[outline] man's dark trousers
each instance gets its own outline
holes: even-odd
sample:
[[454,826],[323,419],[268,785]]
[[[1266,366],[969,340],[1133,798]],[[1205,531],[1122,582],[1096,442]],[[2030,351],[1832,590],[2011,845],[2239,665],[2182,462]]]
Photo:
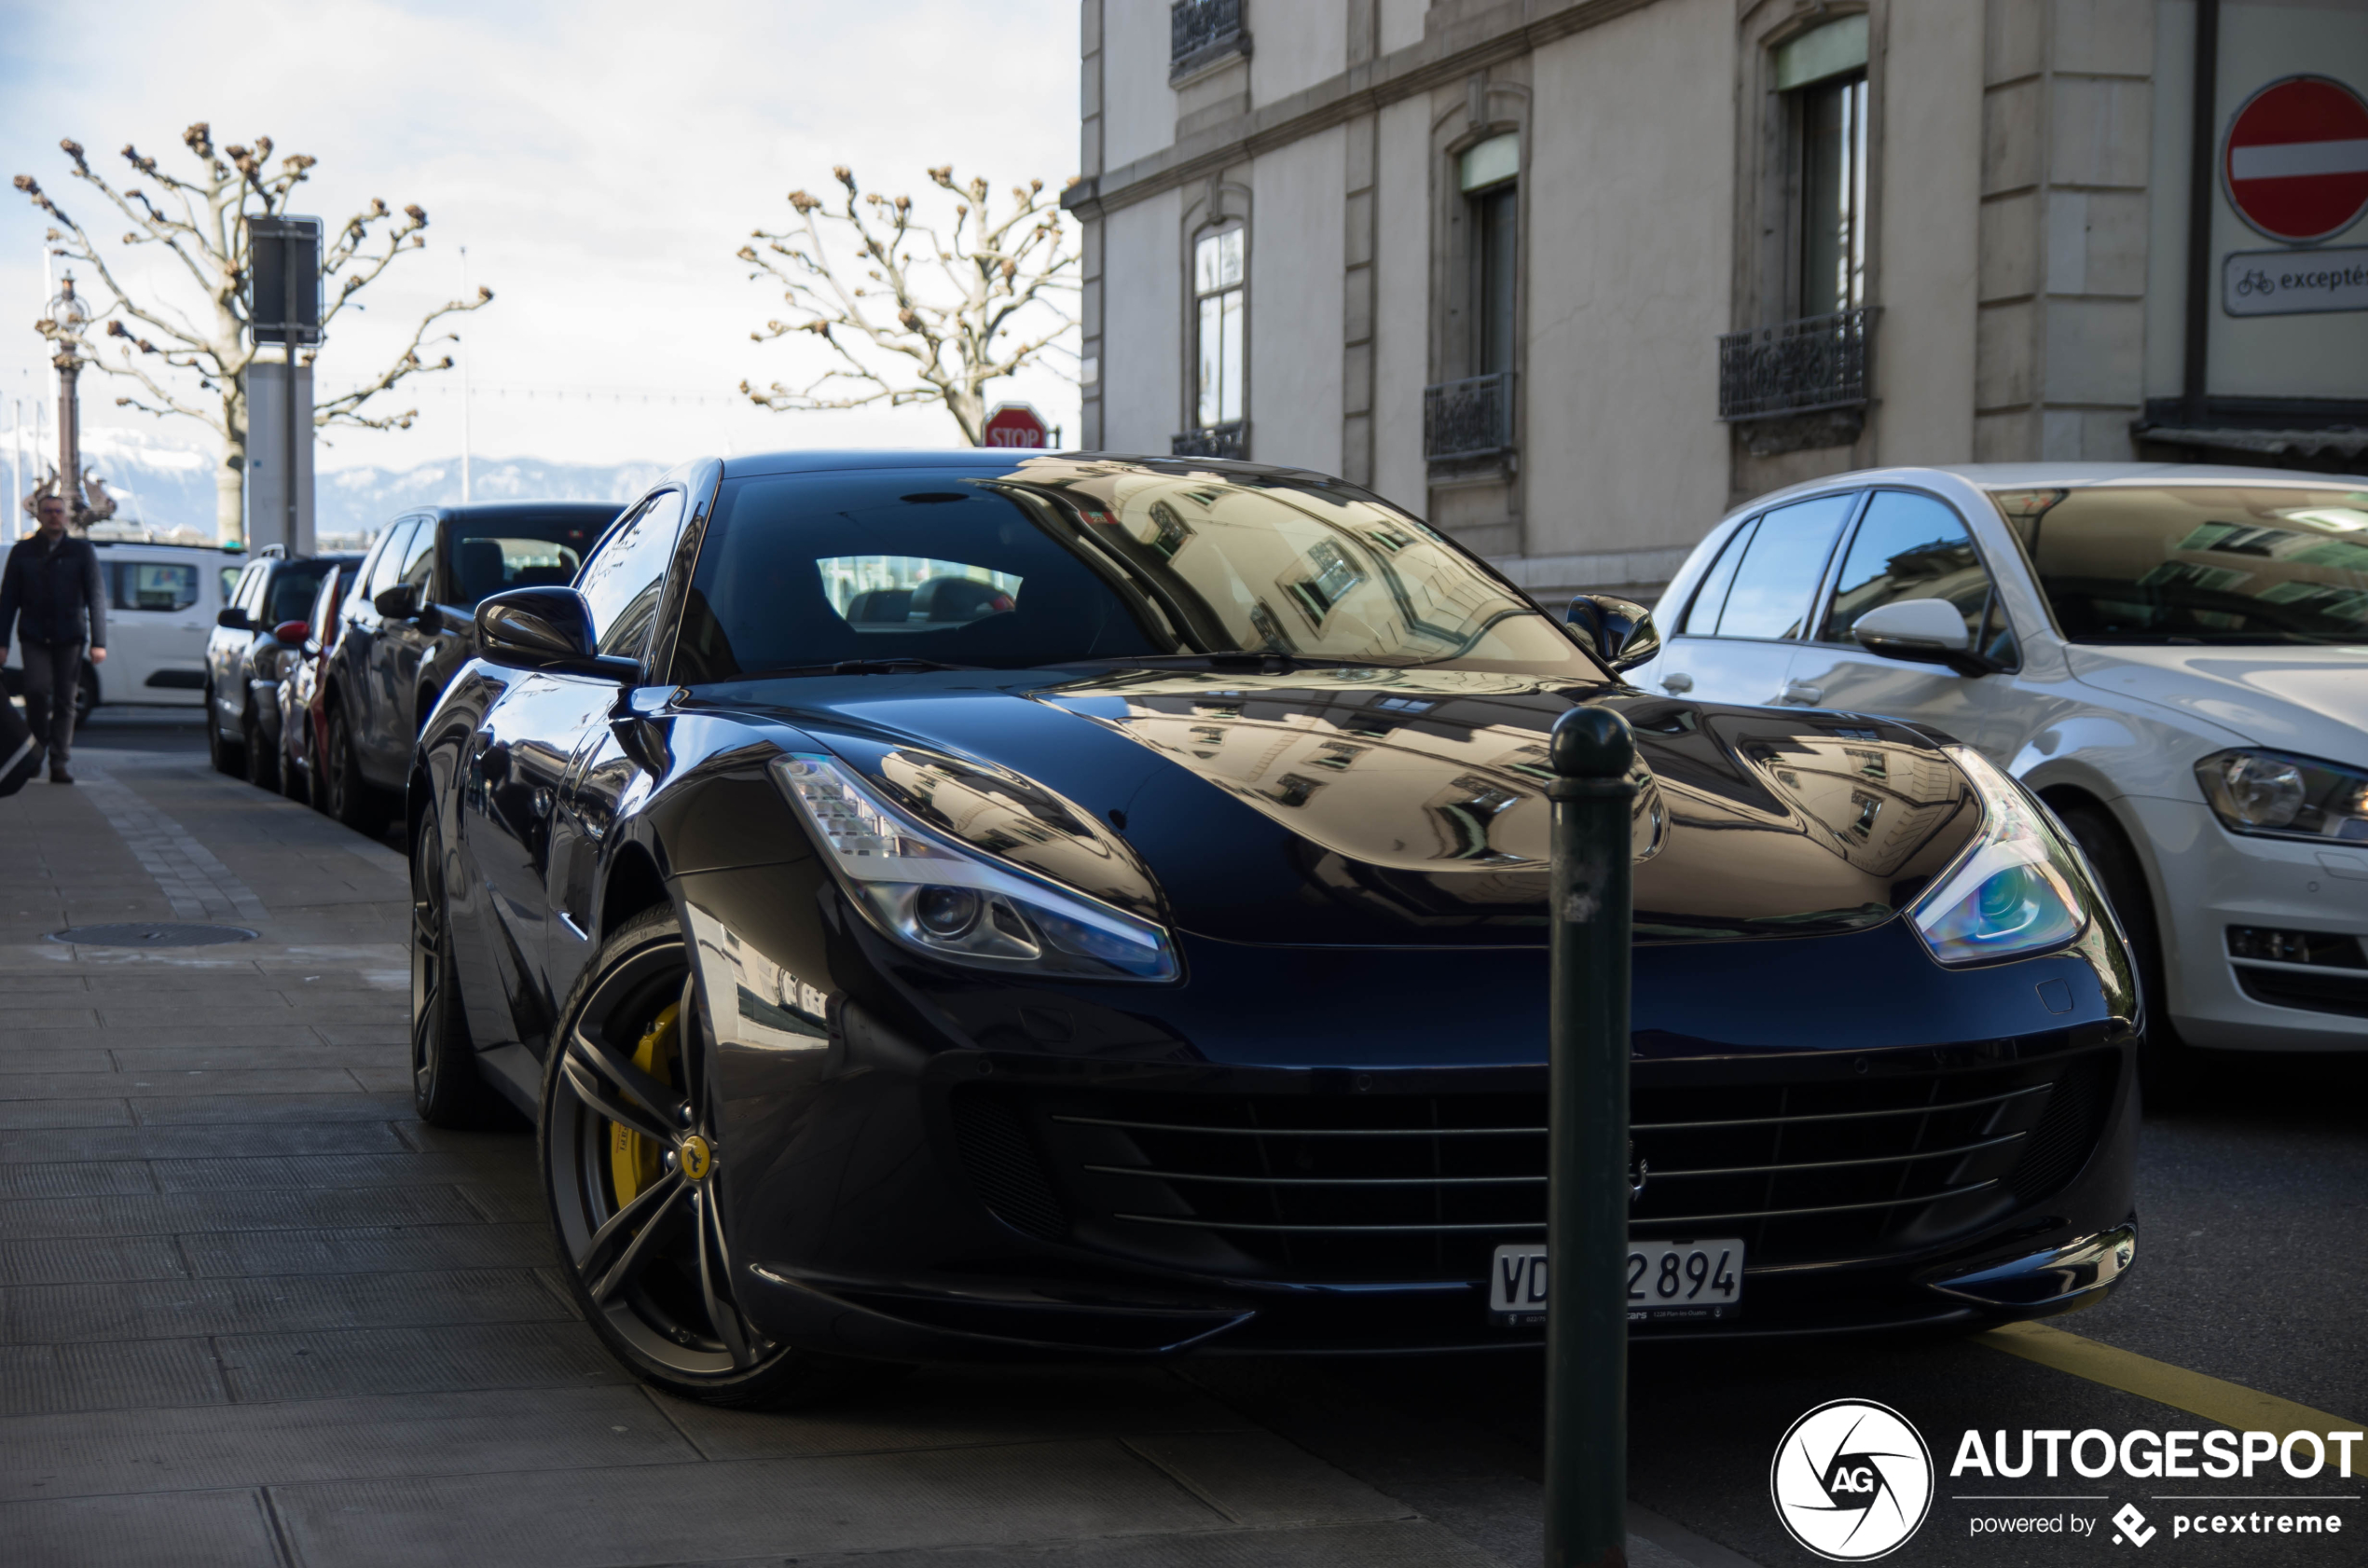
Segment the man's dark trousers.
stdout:
[[86,644],[78,642],[58,645],[21,640],[26,719],[36,741],[46,747],[52,769],[63,769],[68,761],[76,716],[77,689]]

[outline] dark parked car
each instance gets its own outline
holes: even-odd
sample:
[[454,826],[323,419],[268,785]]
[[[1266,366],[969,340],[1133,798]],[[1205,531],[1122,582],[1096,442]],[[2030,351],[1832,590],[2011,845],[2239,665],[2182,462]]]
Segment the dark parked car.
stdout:
[[325,713],[321,700],[321,678],[333,653],[340,606],[350,575],[341,568],[324,576],[318,589],[301,642],[280,654],[281,677],[276,687],[280,789],[286,798],[317,805],[320,797],[312,761],[323,748]]
[[1992,1322],[2089,1302],[2132,1261],[2135,993],[2127,950],[2077,852],[2037,802],[1974,753],[1922,730],[1862,715],[1700,705],[1623,683],[1657,639],[1637,606],[1582,598],[1566,627],[1425,524],[1344,483],[1243,462],[972,453],[740,457],[677,469],[611,532],[572,586],[512,591],[478,606],[484,656],[457,676],[419,740],[411,781],[415,1098],[429,1121],[466,1121],[498,1093],[538,1121],[543,1182],[575,1298],[613,1354],[654,1384],[722,1403],[796,1396],[903,1359],[1535,1346],[1546,1204],[1548,732],[1576,704],[1618,711],[1637,734],[1631,1305],[1639,1336],[1725,1337]]
[[355,564],[360,557],[336,554],[295,558],[277,554],[257,557],[246,565],[207,640],[204,659],[204,687],[209,750],[213,766],[226,774],[243,775],[267,789],[278,786],[276,684],[279,655],[290,645],[276,634],[282,626],[304,621],[323,577],[332,570]]
[[612,503],[494,503],[428,509],[398,518],[376,541],[343,601],[332,658],[324,675],[324,744],[315,770],[317,805],[350,826],[374,831],[382,826],[402,790],[418,727],[453,675],[477,652],[472,610],[486,595],[521,586],[565,585],[572,580],[584,557],[619,513]]

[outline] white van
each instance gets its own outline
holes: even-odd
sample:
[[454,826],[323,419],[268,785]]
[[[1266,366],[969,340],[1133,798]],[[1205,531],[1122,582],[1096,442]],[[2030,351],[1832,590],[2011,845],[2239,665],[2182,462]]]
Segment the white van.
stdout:
[[[107,636],[108,659],[103,667],[83,666],[78,711],[83,718],[99,703],[200,707],[203,699],[205,646],[219,613],[247,560],[245,554],[213,547],[164,544],[100,538],[92,540],[108,594]],[[11,695],[21,692],[21,662],[13,635],[7,654],[6,686]]]

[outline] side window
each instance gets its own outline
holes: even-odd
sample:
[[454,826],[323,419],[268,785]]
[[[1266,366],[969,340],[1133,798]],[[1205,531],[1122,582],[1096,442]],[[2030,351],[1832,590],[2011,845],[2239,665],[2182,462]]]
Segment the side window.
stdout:
[[424,604],[434,599],[433,584],[437,524],[434,518],[423,518],[419,521],[412,535],[406,543],[404,564],[396,581],[409,585],[417,590],[420,601]]
[[372,598],[395,583],[400,577],[410,538],[418,526],[418,519],[403,519],[394,524],[381,543],[379,553],[363,585],[363,598]]
[[1717,620],[1716,636],[1784,640],[1800,637],[1839,528],[1859,498],[1853,492],[1819,497],[1764,514],[1743,551]]
[[242,570],[237,567],[224,566],[219,569],[219,588],[222,606],[227,607],[235,602],[237,587]]
[[638,657],[644,652],[684,511],[684,496],[677,489],[660,495],[614,530],[585,564],[575,584],[588,605],[600,653]]
[[1934,498],[1900,491],[1879,491],[1872,498],[1847,555],[1820,637],[1825,641],[1851,642],[1857,617],[1880,605],[1915,598],[1940,598],[1951,604],[1963,618],[1971,645],[2003,663],[2013,663],[2012,636],[1996,603],[1995,588],[1962,520],[1953,509]]
[[108,571],[111,602],[114,609],[125,611],[174,612],[186,609],[196,602],[199,591],[199,570],[196,566],[155,562],[121,561],[109,563]]
[[1756,518],[1743,524],[1729,538],[1695,597],[1679,629],[1681,635],[1706,636],[1714,635],[1737,570],[1758,523]]
[[251,562],[245,569],[239,583],[233,603],[252,617],[259,608],[261,586],[268,570],[268,563],[261,561]]

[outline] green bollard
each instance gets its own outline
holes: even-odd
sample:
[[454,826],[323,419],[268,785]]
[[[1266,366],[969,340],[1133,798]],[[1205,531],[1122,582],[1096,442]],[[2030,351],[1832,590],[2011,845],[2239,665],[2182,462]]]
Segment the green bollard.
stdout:
[[1545,1484],[1546,1568],[1626,1568],[1626,1267],[1631,1191],[1628,1174],[1631,937],[1631,834],[1633,736],[1624,718],[1605,708],[1579,707],[1560,717],[1551,735],[1550,1028],[1549,1274]]

